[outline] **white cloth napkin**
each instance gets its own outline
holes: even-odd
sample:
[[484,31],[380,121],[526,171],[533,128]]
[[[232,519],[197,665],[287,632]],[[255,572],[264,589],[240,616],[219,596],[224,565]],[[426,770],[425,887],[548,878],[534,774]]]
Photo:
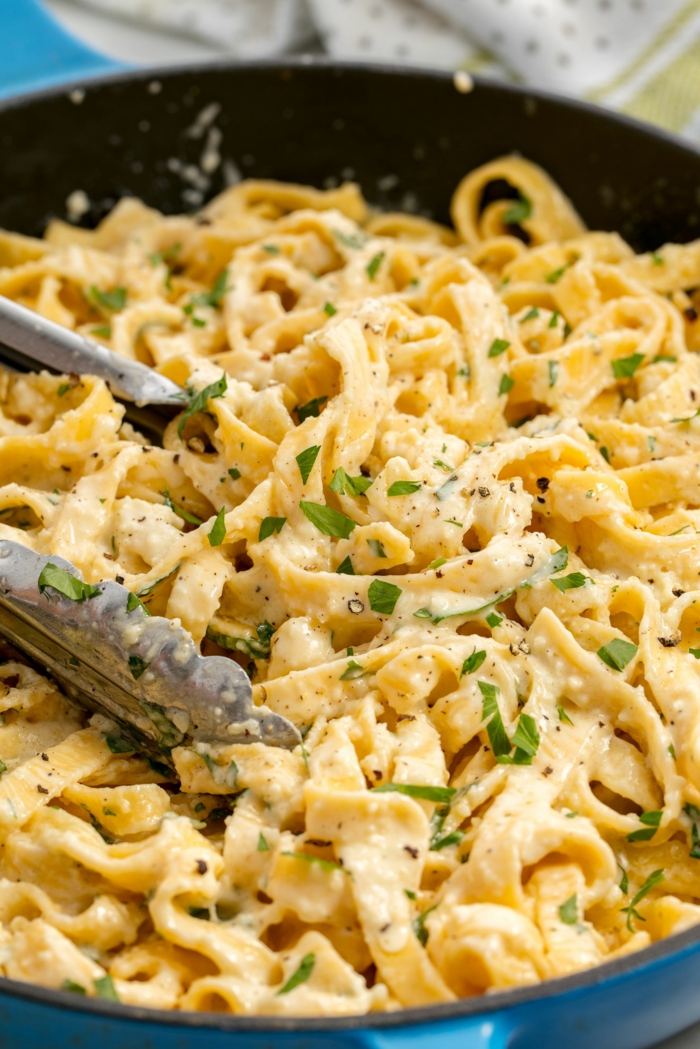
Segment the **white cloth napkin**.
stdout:
[[267,57],[300,48],[315,40],[331,55],[344,59],[376,60],[449,69],[460,68],[581,97],[587,97],[694,138],[700,138],[700,0],[76,0],[83,5],[146,24],[166,27],[201,39],[236,57]]

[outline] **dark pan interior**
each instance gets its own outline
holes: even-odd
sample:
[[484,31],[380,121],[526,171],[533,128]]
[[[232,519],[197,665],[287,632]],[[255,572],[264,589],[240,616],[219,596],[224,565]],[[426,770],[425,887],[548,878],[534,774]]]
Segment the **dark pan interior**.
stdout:
[[563,186],[591,228],[619,230],[637,250],[651,249],[668,240],[686,241],[700,234],[700,154],[675,139],[591,107],[507,86],[477,82],[471,94],[458,93],[449,75],[299,61],[284,65],[228,65],[123,75],[89,87],[84,94],[63,88],[0,106],[0,226],[39,234],[50,215],[66,216],[65,200],[73,190],[84,189],[92,204],[82,224],[94,224],[123,195],[136,195],[168,214],[195,208],[190,185],[175,168],[181,162],[198,165],[205,139],[187,134],[198,114],[213,102],[222,106],[214,124],[223,134],[220,150],[226,162],[218,167],[204,191],[205,199],[225,186],[224,170],[257,177],[285,179],[322,186],[357,178],[370,202],[447,220],[450,195],[463,174],[498,155],[516,151],[541,164]]

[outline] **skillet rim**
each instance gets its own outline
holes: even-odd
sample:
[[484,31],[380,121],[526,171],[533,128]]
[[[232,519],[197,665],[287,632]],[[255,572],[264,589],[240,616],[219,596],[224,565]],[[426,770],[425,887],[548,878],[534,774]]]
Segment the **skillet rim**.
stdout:
[[[225,1031],[268,1032],[323,1032],[388,1029],[478,1017],[613,981],[620,982],[640,970],[659,967],[665,959],[680,960],[700,945],[700,924],[630,954],[568,976],[553,978],[537,984],[434,1005],[409,1008],[394,1012],[332,1017],[294,1016],[254,1016],[155,1009],[90,998],[0,977],[0,996],[44,1004],[66,1012],[91,1014],[98,1018],[182,1028]],[[54,99],[79,89],[87,92],[99,88],[162,80],[185,74],[200,75],[208,72],[259,71],[272,73],[322,71],[341,76],[346,72],[454,83],[455,72],[382,63],[331,60],[327,56],[301,55],[245,61],[190,62],[156,67],[140,67],[84,78],[78,77],[0,99],[0,114]],[[491,80],[470,74],[475,90],[484,90],[522,100],[536,99],[642,135],[651,147],[660,141],[698,159],[700,149],[673,133],[587,101],[545,90]]]

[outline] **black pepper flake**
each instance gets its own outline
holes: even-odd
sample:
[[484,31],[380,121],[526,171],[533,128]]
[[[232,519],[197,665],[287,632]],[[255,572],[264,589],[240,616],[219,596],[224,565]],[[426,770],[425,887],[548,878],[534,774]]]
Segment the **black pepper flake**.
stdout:
[[208,868],[208,864],[202,859],[196,859],[196,866],[197,872],[201,875],[207,874]]
[[683,589],[677,588],[678,589],[673,589],[672,594],[673,592],[674,596],[678,597],[682,596],[685,592]]
[[509,487],[510,491],[513,493],[515,493],[517,491],[513,482],[510,482]]
[[479,487],[479,494],[484,498],[490,496],[490,492],[489,488],[485,487]]
[[318,847],[329,847],[332,843],[331,841],[321,840],[323,839],[306,838],[304,843],[307,844]]
[[698,313],[696,309],[692,306],[683,310],[684,315],[687,321],[692,322],[696,321],[698,318]]
[[543,497],[539,496],[537,496],[537,499],[538,503],[543,504],[545,503],[545,499]]
[[680,643],[681,637],[675,635],[667,638],[663,637],[658,637],[658,640],[662,646],[669,648],[676,647]]
[[120,585],[124,583],[124,577],[120,575],[116,575],[115,577],[115,581]]
[[403,848],[412,858],[417,859],[419,855],[419,851],[417,848],[407,845],[406,844]]
[[549,478],[546,477],[542,477],[537,479],[536,483],[537,487],[541,492],[545,492],[548,490],[550,482]]
[[547,766],[543,771],[543,775],[546,777],[552,774],[554,770],[551,766]]
[[361,614],[364,610],[364,606],[363,602],[358,599],[351,599],[348,603],[348,607],[349,611],[353,614]]
[[42,752],[41,755],[41,759],[44,761],[48,761],[49,759],[47,754]]
[[380,933],[387,932],[391,925],[391,922],[387,922],[381,927],[380,928]]
[[534,555],[533,553],[529,553],[526,558],[526,567],[532,567],[534,563]]
[[41,785],[37,785],[37,791],[42,794],[47,795],[49,794],[49,790]]

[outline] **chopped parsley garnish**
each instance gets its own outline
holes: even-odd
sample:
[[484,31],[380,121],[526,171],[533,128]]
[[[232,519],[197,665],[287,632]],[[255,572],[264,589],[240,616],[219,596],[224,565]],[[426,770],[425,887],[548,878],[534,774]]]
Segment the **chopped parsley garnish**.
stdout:
[[310,417],[319,417],[321,406],[328,400],[328,396],[322,396],[313,399],[302,405],[298,405],[295,410],[300,424]]
[[638,913],[635,909],[638,903],[651,891],[664,880],[664,869],[658,869],[650,874],[636,894],[633,897],[629,906],[621,909],[623,913],[627,913],[627,927],[630,932],[634,932],[630,921],[634,916],[637,920],[646,921]]
[[508,755],[511,748],[510,742],[506,733],[498,706],[497,699],[500,690],[497,685],[479,679],[477,683],[483,698],[482,721],[488,720],[487,731],[495,758]]
[[359,496],[363,494],[370,488],[373,483],[372,479],[359,475],[354,477],[347,474],[342,466],[336,469],[329,485],[330,489],[337,494],[347,494],[353,496]]
[[374,557],[381,558],[386,558],[387,554],[381,541],[375,538],[367,539],[367,544]]
[[460,844],[464,837],[464,832],[457,828],[456,830],[444,836],[431,841],[430,848],[433,851],[439,851],[448,846]]
[[163,493],[164,499],[164,504],[178,516],[189,523],[198,526],[202,524],[203,522],[200,518],[192,514],[191,514],[175,504],[170,496],[169,489],[166,487]]
[[211,547],[221,546],[226,536],[226,528],[225,517],[226,511],[224,506],[222,506],[207,537]]
[[696,659],[700,659],[700,648],[689,648],[689,654],[693,655]]
[[106,1000],[118,1002],[120,1000],[113,983],[111,976],[107,973],[105,976],[93,981],[93,985],[96,993],[99,998]]
[[648,841],[653,838],[660,824],[663,814],[663,810],[657,810],[642,813],[639,817],[640,822],[645,825],[643,828],[628,835],[627,840],[631,842],[640,841]]
[[67,978],[65,978],[61,986],[61,989],[72,993],[84,996],[87,994],[85,987]]
[[385,257],[385,252],[382,251],[372,258],[366,268],[366,270],[370,280],[374,280],[381,265],[381,264]]
[[443,501],[450,497],[453,486],[458,480],[457,475],[453,475],[439,488],[435,491],[435,495],[438,501]]
[[521,320],[520,323],[524,323],[532,319],[539,317],[539,310],[537,306],[533,306],[528,312]]
[[613,669],[621,672],[636,655],[638,650],[638,646],[628,641],[616,638],[604,646],[598,649],[597,653],[604,663]]
[[636,353],[630,356],[616,359],[611,362],[614,375],[616,379],[631,378],[644,360],[644,354]]
[[685,423],[689,422],[693,419],[700,415],[700,409],[699,409],[690,416],[686,417],[680,417],[674,418],[669,421],[672,423]]
[[100,325],[102,326],[97,326],[91,329],[91,333],[100,337],[107,339],[111,338],[112,332],[111,325]]
[[384,614],[391,615],[394,611],[397,602],[403,591],[398,586],[381,579],[373,579],[368,589],[368,596],[371,610],[380,614]]
[[555,360],[550,360],[548,363],[548,372],[549,378],[548,383],[550,389],[556,384],[558,375],[558,362]]
[[561,905],[558,909],[560,918],[563,923],[570,925],[576,924],[578,920],[578,913],[577,894],[574,894]]
[[258,852],[270,851],[269,845],[265,837],[262,832],[260,832],[257,847]]
[[507,225],[518,225],[531,216],[532,210],[532,204],[527,196],[520,194],[518,199],[513,202],[506,211],[503,216],[503,223]]
[[341,563],[336,570],[335,569],[336,574],[344,574],[353,576],[355,575],[354,568],[351,561],[349,554]]
[[322,504],[301,500],[299,506],[305,516],[322,534],[333,537],[347,539],[356,526],[355,522],[332,508]]
[[654,266],[663,265],[665,260],[663,258],[659,253],[655,251],[651,253],[652,263]]
[[549,322],[547,326],[549,328],[555,328],[557,325],[558,319],[560,315],[558,310],[555,310],[551,317]]
[[470,656],[464,660],[460,673],[460,678],[466,674],[474,673],[482,665],[486,658],[487,654],[485,650],[474,650]]
[[428,933],[424,923],[429,914],[437,908],[437,903],[429,908],[413,920],[412,925],[414,933],[422,946],[426,946],[428,938]]
[[181,563],[178,563],[164,576],[157,579],[141,588],[135,592],[137,596],[142,598],[151,595],[156,589],[179,569]]
[[321,450],[321,446],[316,445],[307,448],[295,457],[298,465],[303,484],[306,485],[312,469]]
[[339,680],[343,681],[354,680],[370,673],[365,669],[352,658],[348,663],[346,669]]
[[556,269],[545,275],[545,281],[550,284],[556,284],[561,278],[568,267],[569,263],[565,263],[564,265]]
[[561,705],[557,707],[557,710],[560,722],[568,724],[573,726],[573,722],[567,714]]
[[192,302],[197,305],[208,306],[215,308],[219,306],[227,289],[228,269],[224,269],[218,276],[210,291],[197,294],[192,296]]
[[583,586],[588,582],[593,582],[587,577],[580,572],[574,572],[562,577],[552,578],[549,581],[562,592],[567,590],[579,588]]
[[339,870],[347,873],[341,865],[333,861],[327,860],[321,857],[306,853],[294,851],[284,851],[281,855],[305,861],[309,863],[318,864],[321,869],[332,871]]
[[539,746],[540,738],[535,720],[532,716],[521,712],[516,729],[511,741],[513,746],[516,747],[516,756],[518,750],[522,751],[531,758],[535,755]]
[[47,587],[50,587],[71,600],[78,602],[95,597],[100,593],[99,587],[86,583],[50,562],[42,570],[38,578],[38,586],[40,593],[44,593]]
[[348,247],[355,249],[359,249],[364,246],[366,239],[362,234],[347,234],[340,230],[336,230],[332,231],[339,242]]
[[392,497],[403,496],[415,493],[421,489],[421,482],[410,480],[398,480],[391,484],[387,491],[387,496]]
[[486,617],[486,621],[489,626],[493,629],[500,625],[504,617],[501,616],[494,612],[492,612]]
[[135,593],[129,592],[127,599],[126,610],[127,614],[139,608],[143,611],[145,615],[150,617],[151,613],[145,605]]
[[499,396],[508,394],[515,384],[514,380],[508,374],[503,374],[501,378],[498,392]]
[[202,390],[193,395],[179,422],[177,431],[180,438],[182,439],[182,434],[186,421],[195,413],[206,410],[207,404],[210,399],[221,398],[227,389],[227,382],[226,375],[224,372],[218,381],[207,386]]
[[271,244],[262,245],[263,250],[270,254],[276,255],[280,254],[280,249],[278,246]]
[[308,953],[302,959],[297,969],[277,993],[277,995],[285,994],[290,992],[299,985],[307,981],[312,974],[315,964],[316,958],[314,953]]
[[274,534],[280,534],[286,522],[287,517],[278,517],[268,516],[263,519],[260,526],[258,538],[258,542],[261,542]]
[[105,734],[105,741],[111,753],[116,754],[132,753],[136,750],[134,744],[125,739],[109,734]]
[[435,560],[428,565],[426,570],[435,570],[445,564],[447,560],[445,557],[440,557]]
[[439,805],[449,804],[456,793],[456,788],[437,786],[387,782],[379,786],[371,788],[372,792],[397,792],[416,799],[429,801]]
[[327,301],[324,305],[323,309],[326,314],[330,317],[334,316],[338,311],[331,303]]
[[227,471],[229,475],[233,480],[237,480],[241,477],[241,473],[236,467],[228,469]]
[[421,619],[428,619],[432,620],[432,612],[426,607],[422,607],[413,613],[413,617]]
[[601,446],[600,453],[607,463],[610,464],[610,456],[608,448],[605,446]]
[[103,310],[111,312],[117,312],[124,309],[127,301],[127,290],[123,287],[119,287],[106,291],[102,291],[94,285],[90,289],[90,295],[94,302]]
[[495,358],[507,350],[510,345],[510,342],[503,339],[497,338],[493,340],[488,352],[488,358]]
[[57,396],[60,398],[64,396],[71,388],[71,383],[63,383],[58,386],[57,391]]
[[141,657],[137,655],[131,655],[128,659],[129,668],[133,678],[137,681],[146,670],[150,664]]

